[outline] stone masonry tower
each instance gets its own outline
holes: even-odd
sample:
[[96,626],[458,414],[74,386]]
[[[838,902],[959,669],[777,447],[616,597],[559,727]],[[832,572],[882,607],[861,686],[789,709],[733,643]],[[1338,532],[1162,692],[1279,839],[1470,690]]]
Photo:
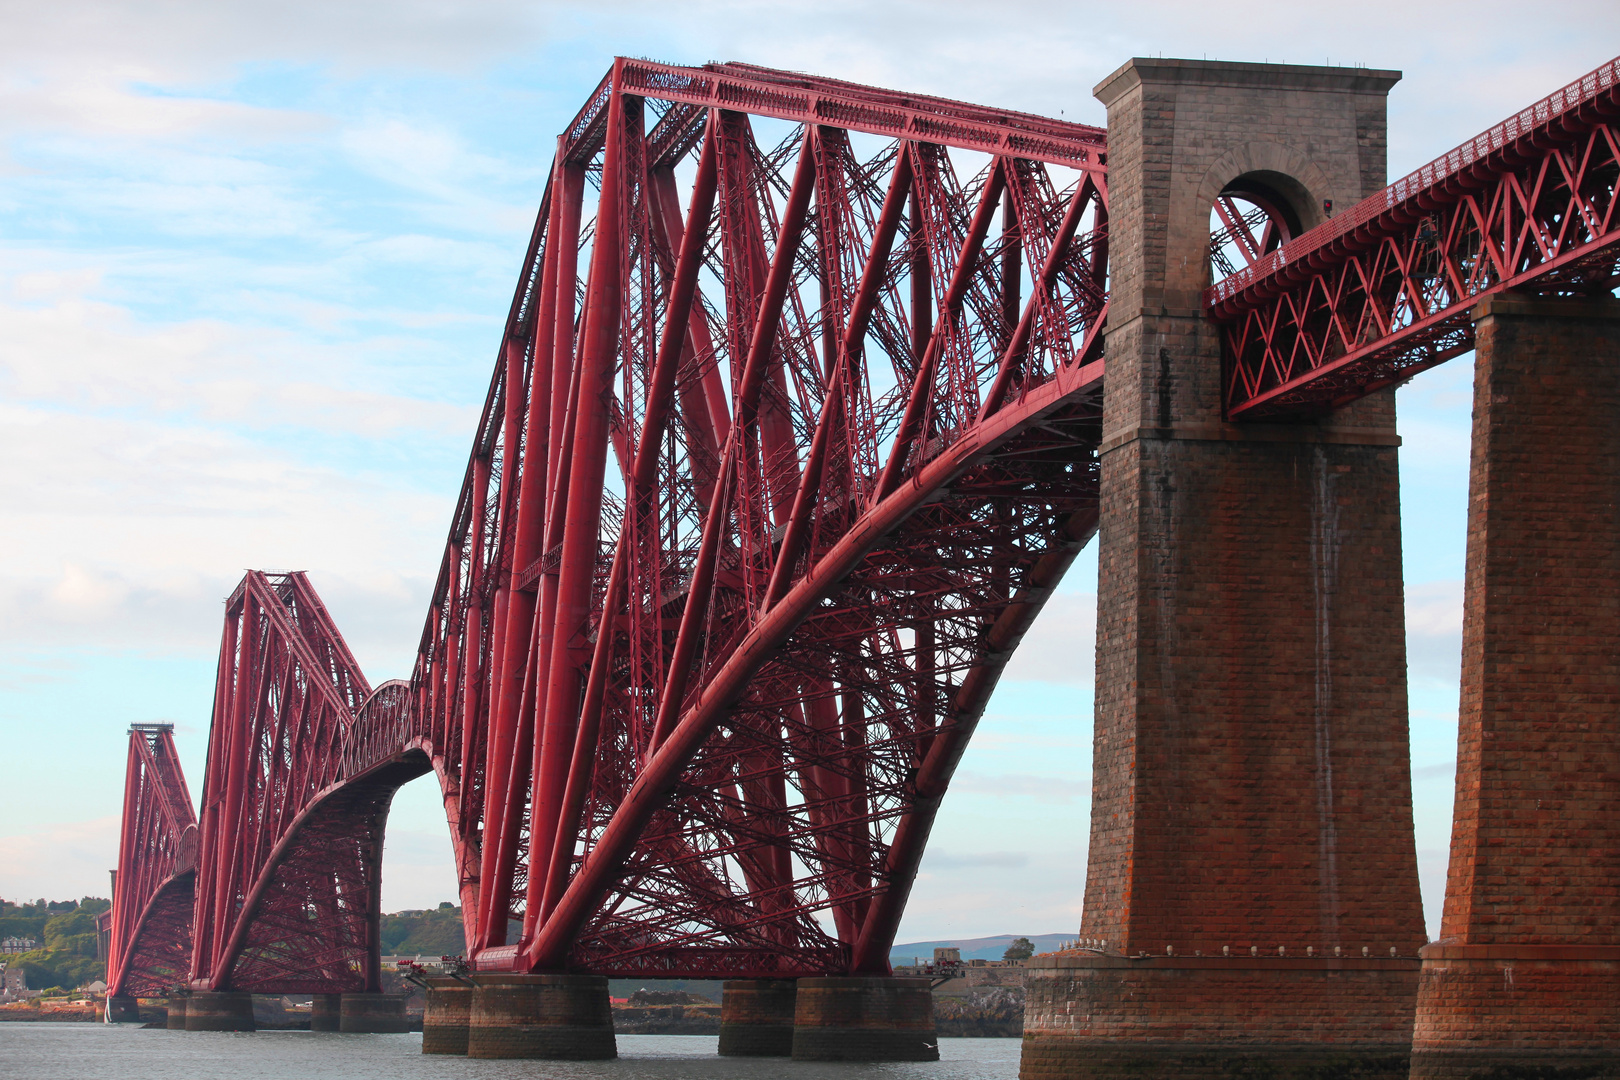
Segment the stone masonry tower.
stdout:
[[1413,1045],[1413,1080],[1464,1080],[1469,1077],[1620,1076],[1620,648],[1620,303],[1612,298],[1552,299],[1506,293],[1489,297],[1475,309],[1476,353],[1456,795],[1448,879],[1440,940],[1424,949]]
[[1221,193],[1259,194],[1301,231],[1323,221],[1326,200],[1345,208],[1385,184],[1386,95],[1397,72],[1135,58],[1095,90],[1108,109],[1112,290],[1107,337],[1092,830],[1081,949],[1041,960],[1029,974],[1022,1077],[1296,1075],[1406,1076],[1423,930],[1411,814],[1399,501],[1393,392],[1385,391],[1322,419],[1286,424],[1229,424],[1222,419],[1220,342],[1200,303],[1210,279],[1210,210]]

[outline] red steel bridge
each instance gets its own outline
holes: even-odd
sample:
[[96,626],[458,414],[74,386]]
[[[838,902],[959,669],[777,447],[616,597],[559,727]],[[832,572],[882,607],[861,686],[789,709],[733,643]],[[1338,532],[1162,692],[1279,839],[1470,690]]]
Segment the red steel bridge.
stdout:
[[[181,983],[200,990],[336,992],[377,988],[380,851],[388,803],[401,783],[435,773],[454,845],[469,960],[478,970],[712,977],[882,974],[935,814],[1006,661],[1095,527],[1109,278],[1106,132],[1082,125],[731,63],[688,68],[620,58],[562,135],[514,295],[411,677],[371,687],[302,573],[249,573],[228,602],[200,816],[194,816],[167,729],[133,730],[111,949],[112,994],[153,994]],[[1495,290],[1604,295],[1620,284],[1620,79],[1612,62],[1301,236],[1264,198],[1219,200],[1215,266],[1232,269],[1206,293],[1207,314],[1224,327],[1226,416],[1241,422],[1326,412],[1472,348],[1469,306]]]

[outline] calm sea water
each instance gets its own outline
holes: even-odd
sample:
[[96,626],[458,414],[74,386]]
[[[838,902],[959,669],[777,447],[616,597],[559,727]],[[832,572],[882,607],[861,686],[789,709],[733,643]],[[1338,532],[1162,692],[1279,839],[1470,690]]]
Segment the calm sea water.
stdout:
[[942,1039],[940,1062],[868,1064],[799,1063],[781,1059],[718,1058],[716,1037],[618,1035],[619,1059],[605,1062],[490,1061],[420,1054],[421,1035],[368,1035],[298,1032],[222,1033],[177,1032],[124,1025],[7,1022],[0,1025],[0,1074],[19,1080],[428,1080],[750,1080],[780,1077],[790,1080],[1012,1080],[1017,1076],[1020,1044],[1018,1039]]

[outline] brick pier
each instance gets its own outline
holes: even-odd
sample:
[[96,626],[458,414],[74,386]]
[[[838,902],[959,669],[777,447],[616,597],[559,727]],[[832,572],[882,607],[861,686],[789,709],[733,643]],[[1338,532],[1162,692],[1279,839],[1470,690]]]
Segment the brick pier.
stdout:
[[473,1058],[526,1058],[564,1060],[610,1059],[617,1056],[607,978],[590,975],[541,974],[529,975],[488,973],[477,975],[469,1013],[467,1055]]
[[1441,940],[1424,950],[1413,1052],[1413,1078],[1518,1077],[1620,1075],[1620,507],[1620,302],[1541,300],[1505,295],[1487,299],[1476,311],[1477,341],[1456,804]]
[[722,990],[721,1023],[718,1051],[721,1056],[788,1056],[792,1054],[796,1003],[796,981],[791,979],[726,980]]
[[804,978],[797,981],[791,1056],[797,1060],[830,1061],[934,1061],[939,1059],[930,980],[923,978],[844,977],[838,978]]
[[422,1053],[427,1054],[465,1055],[468,1051],[469,1025],[474,989],[468,982],[453,978],[436,978],[427,980],[424,1009]]
[[1393,393],[1379,393],[1320,421],[1252,426],[1222,422],[1220,341],[1203,314],[1212,203],[1223,190],[1262,190],[1304,229],[1322,220],[1324,199],[1348,206],[1384,183],[1385,95],[1399,73],[1137,58],[1103,82],[1096,93],[1108,108],[1113,294],[1109,318],[1102,472],[1096,717],[1092,829],[1082,937],[1095,947],[1030,965],[1022,1077],[1190,1077],[1258,1070],[1269,1075],[1405,1076],[1423,930],[1411,814],[1397,458]]

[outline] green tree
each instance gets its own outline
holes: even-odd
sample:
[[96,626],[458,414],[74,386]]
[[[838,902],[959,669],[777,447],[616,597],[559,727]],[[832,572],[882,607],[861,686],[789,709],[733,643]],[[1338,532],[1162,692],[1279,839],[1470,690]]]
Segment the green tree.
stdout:
[[1033,943],[1026,937],[1016,937],[1004,953],[1003,959],[1008,961],[1029,959],[1035,952]]
[[406,911],[383,915],[380,936],[384,953],[397,955],[452,956],[462,955],[466,950],[460,907],[445,901],[436,909]]
[[69,912],[51,916],[45,924],[43,930],[44,944],[51,949],[72,949],[67,940],[88,935],[91,939],[91,953],[94,954],[95,916],[81,910]]

